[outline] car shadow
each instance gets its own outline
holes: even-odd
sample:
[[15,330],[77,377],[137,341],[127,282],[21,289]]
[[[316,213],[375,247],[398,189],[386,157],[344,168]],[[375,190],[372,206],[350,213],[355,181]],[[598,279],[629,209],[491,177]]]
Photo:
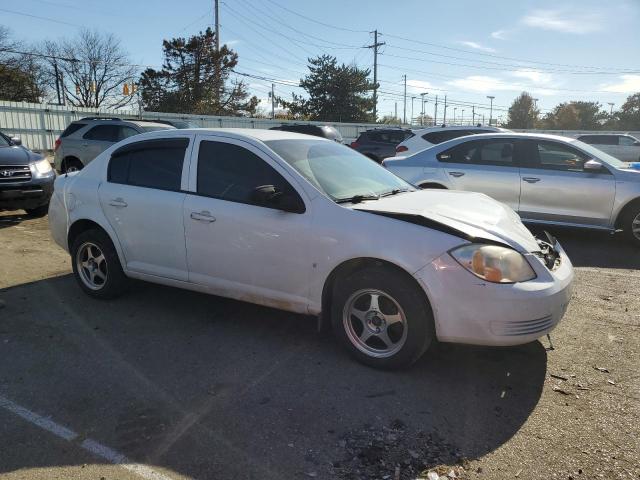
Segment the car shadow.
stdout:
[[[435,449],[439,440],[445,453],[418,460],[425,466],[477,458],[500,447],[519,430],[539,401],[546,373],[546,351],[539,342],[511,348],[487,348],[438,344],[411,368],[399,371],[380,371],[360,365],[346,355],[331,335],[317,334],[315,319],[212,296],[149,284],[135,283],[129,293],[114,301],[97,301],[82,294],[71,274],[0,290],[6,308],[0,310],[0,340],[6,360],[0,363],[0,395],[123,454],[130,459],[196,478],[294,478],[311,472],[319,478],[331,478],[331,471],[353,456],[345,447],[347,439],[371,431],[374,436],[400,427],[397,448]],[[0,450],[9,453],[0,463],[0,472],[87,463],[70,455],[74,447],[61,440],[50,451],[64,448],[65,454],[14,453],[11,425],[24,432],[26,420],[0,411],[10,430],[0,437]],[[388,462],[376,476],[395,472]],[[423,437],[431,442],[418,445]]]
[[563,227],[544,227],[528,225],[533,234],[539,236],[546,230],[557,238],[569,257],[573,265],[577,267],[593,267],[619,269],[640,269],[640,248],[633,246],[625,239],[621,233],[613,234],[606,232],[586,229]]
[[14,212],[6,214],[0,214],[0,229],[11,227],[19,224],[26,220],[32,219],[26,212],[22,213],[12,213]]

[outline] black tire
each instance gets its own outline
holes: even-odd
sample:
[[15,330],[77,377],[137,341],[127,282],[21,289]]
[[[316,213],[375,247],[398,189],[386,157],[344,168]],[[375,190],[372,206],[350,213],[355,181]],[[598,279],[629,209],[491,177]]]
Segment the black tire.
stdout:
[[[634,220],[640,221],[640,203],[636,203],[636,204],[626,209],[622,217],[621,221],[621,225],[624,235],[628,242],[636,247],[640,247],[640,232],[637,233],[638,236],[634,235],[633,230],[633,226]],[[637,223],[636,228],[640,227]]]
[[[72,266],[75,278],[84,292],[90,296],[101,299],[110,299],[118,297],[127,289],[128,279],[124,273],[114,246],[110,238],[102,229],[90,229],[79,234],[73,241],[71,248]],[[87,258],[80,250],[85,250],[91,248],[93,256],[100,257],[97,253],[101,253],[103,259],[93,264],[98,264],[96,268],[105,279],[100,281],[96,281],[93,288],[89,285],[92,280],[87,281],[91,273],[89,267],[81,267],[79,259]],[[89,247],[91,245],[97,248]]]
[[[353,357],[364,364],[378,368],[391,369],[409,366],[419,359],[435,339],[435,330],[432,310],[424,292],[408,275],[390,268],[374,267],[354,272],[346,278],[338,279],[334,285],[331,310],[332,325],[335,334]],[[375,309],[367,311],[365,318],[373,314],[370,327],[376,329],[375,321],[381,322],[388,339],[393,341],[394,337],[398,340],[395,352],[392,347],[382,356],[374,350],[384,345],[374,332],[364,345],[361,342],[366,326],[356,315],[346,315],[347,311],[351,312],[350,306],[355,307],[360,301],[371,302],[371,294],[366,301],[368,289],[383,294],[378,301],[383,320],[376,319]],[[393,324],[387,323],[395,313],[404,314],[404,321]],[[406,335],[403,342],[401,338],[404,333],[406,327]],[[355,310],[361,311],[367,306],[359,307]],[[358,335],[358,324],[362,326]],[[401,310],[392,303],[394,300]],[[359,340],[354,340],[354,334]]]
[[84,166],[82,162],[75,158],[65,158],[62,162],[61,169],[61,173],[65,173],[69,172],[82,170]]
[[49,206],[48,204],[31,209],[25,209],[26,213],[31,217],[35,218],[39,218],[44,216],[48,214],[48,210]]

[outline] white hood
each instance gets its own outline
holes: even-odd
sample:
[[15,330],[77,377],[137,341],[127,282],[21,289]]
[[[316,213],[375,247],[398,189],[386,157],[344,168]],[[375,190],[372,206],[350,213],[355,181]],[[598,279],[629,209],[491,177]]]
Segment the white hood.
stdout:
[[421,216],[461,232],[472,238],[485,239],[506,244],[521,252],[537,252],[540,248],[532,234],[522,223],[518,215],[509,207],[483,194],[474,192],[427,189],[382,198],[353,205],[354,209],[373,212]]

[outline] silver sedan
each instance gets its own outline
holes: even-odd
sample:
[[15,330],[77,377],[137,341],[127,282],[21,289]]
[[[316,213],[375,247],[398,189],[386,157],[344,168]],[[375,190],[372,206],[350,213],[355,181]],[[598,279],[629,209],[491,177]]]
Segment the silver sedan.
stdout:
[[387,158],[383,163],[386,168],[408,181],[423,188],[441,188],[482,192],[508,205],[519,214],[524,222],[582,227],[612,231],[621,230],[632,243],[640,247],[640,171],[637,164],[623,162],[587,144],[574,139],[552,135],[513,133],[491,133],[458,138],[418,152],[411,156]]

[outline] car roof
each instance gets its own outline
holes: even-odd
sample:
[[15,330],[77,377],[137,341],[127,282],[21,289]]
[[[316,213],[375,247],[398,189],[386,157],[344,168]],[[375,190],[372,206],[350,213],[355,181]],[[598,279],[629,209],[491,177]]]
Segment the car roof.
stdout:
[[457,126],[437,126],[427,127],[419,129],[414,129],[413,132],[414,134],[418,135],[430,132],[439,131],[463,130],[467,131],[478,130],[491,130],[497,132],[508,132],[509,130],[500,127],[490,126],[478,126],[474,125],[466,126]]
[[142,128],[145,127],[152,127],[160,129],[164,129],[171,130],[176,128],[172,125],[166,124],[164,123],[145,121],[127,120],[123,120],[123,122],[133,123],[134,124]]
[[161,131],[149,132],[134,137],[137,139],[149,138],[159,136],[183,136],[186,134],[201,134],[212,133],[223,134],[228,137],[240,139],[247,138],[260,141],[283,140],[308,140],[311,138],[318,141],[325,141],[335,143],[332,140],[321,137],[313,136],[299,133],[280,130],[259,129],[241,128],[193,128],[189,129],[172,129]]
[[541,139],[561,141],[572,143],[578,141],[576,138],[550,134],[538,133],[499,131],[501,132],[496,132],[477,134],[461,137],[460,137],[438,144],[438,146],[451,142],[456,142],[464,143],[462,142],[481,139],[498,138],[518,138]]

